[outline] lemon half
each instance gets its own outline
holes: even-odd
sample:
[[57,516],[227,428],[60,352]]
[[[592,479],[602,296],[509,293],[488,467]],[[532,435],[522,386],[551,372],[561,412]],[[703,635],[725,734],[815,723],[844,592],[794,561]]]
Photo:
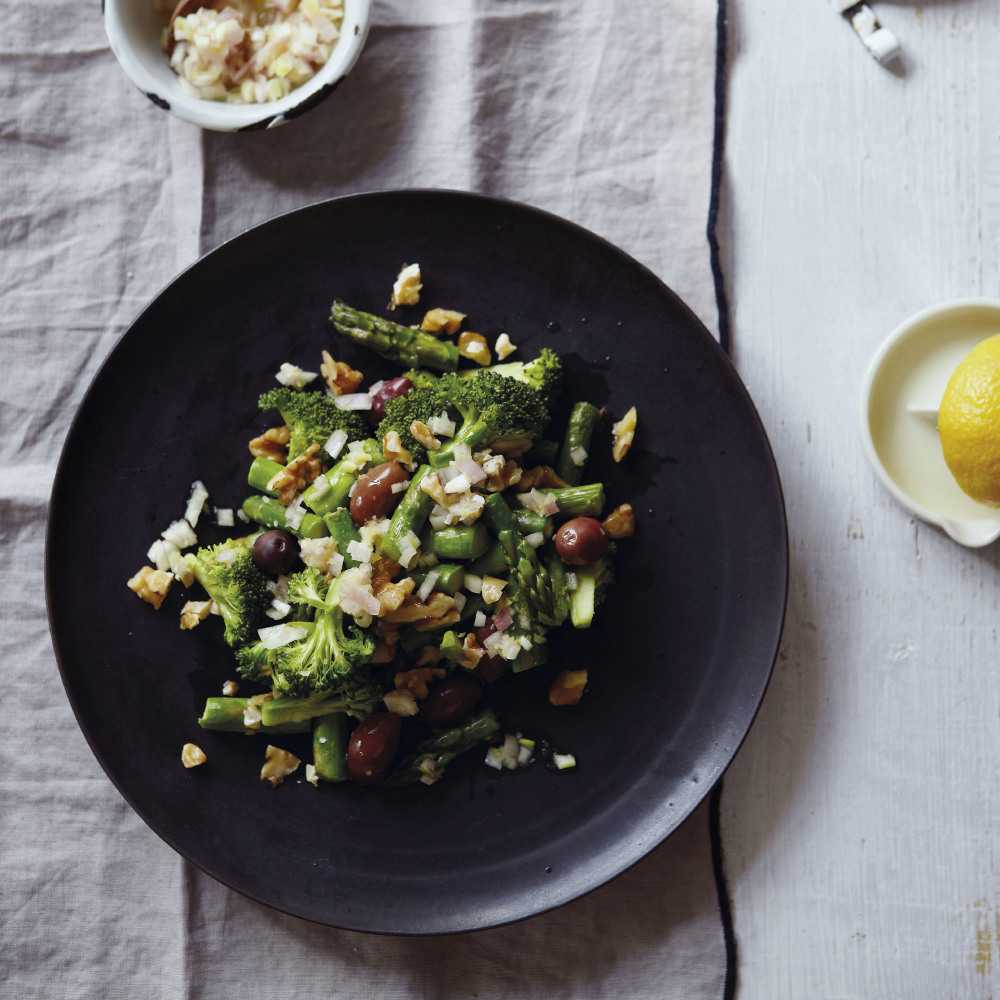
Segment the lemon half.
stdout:
[[1000,508],[1000,334],[996,334],[979,343],[958,365],[947,384],[939,409],[938,429],[945,462],[961,489],[976,501]]

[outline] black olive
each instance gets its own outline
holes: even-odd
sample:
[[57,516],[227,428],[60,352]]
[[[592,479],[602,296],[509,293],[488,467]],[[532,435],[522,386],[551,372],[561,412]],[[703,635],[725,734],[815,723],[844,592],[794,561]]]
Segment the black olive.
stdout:
[[262,571],[275,575],[288,574],[299,555],[299,548],[295,537],[283,530],[273,529],[264,532],[253,542],[252,555],[254,562]]

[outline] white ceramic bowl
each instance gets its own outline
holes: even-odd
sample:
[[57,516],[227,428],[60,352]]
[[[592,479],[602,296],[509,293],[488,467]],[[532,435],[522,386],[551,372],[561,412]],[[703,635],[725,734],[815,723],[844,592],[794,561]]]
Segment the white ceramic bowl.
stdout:
[[184,92],[162,49],[160,40],[165,21],[152,0],[103,0],[103,13],[105,29],[113,53],[129,79],[156,105],[197,126],[218,131],[238,131],[274,127],[299,116],[327,97],[353,67],[365,43],[372,15],[372,0],[344,0],[344,18],[339,39],[328,61],[313,78],[280,100],[261,104],[229,104],[192,97]]
[[938,526],[957,542],[968,547],[982,547],[1000,538],[1000,510],[974,501],[961,490],[944,461],[937,429],[937,410],[950,376],[961,360],[979,342],[1000,331],[1000,301],[981,299],[954,300],[923,310],[897,327],[881,346],[869,364],[861,392],[861,432],[867,458],[884,486],[900,504],[924,521]]

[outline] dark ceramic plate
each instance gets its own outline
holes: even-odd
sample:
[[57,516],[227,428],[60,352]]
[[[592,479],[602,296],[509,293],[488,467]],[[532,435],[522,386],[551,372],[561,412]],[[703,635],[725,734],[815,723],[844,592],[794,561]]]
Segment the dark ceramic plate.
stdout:
[[[338,198],[276,218],[220,246],[178,277],[138,317],[100,370],[71,428],[55,481],[48,538],[48,597],[52,630],[65,686],[81,726],[110,779],[153,830],[184,857],[231,888],[288,913],[339,928],[402,934],[454,932],[497,925],[548,910],[592,890],[638,861],[680,825],[718,780],[749,729],[770,677],[783,620],[787,579],[786,529],[779,480],[762,424],[729,360],[687,307],[649,271],[598,237],[548,214],[517,204],[459,193],[404,191]],[[591,399],[615,418],[637,405],[641,429],[627,461],[616,467],[597,446],[592,476],[606,482],[610,505],[629,500],[638,512],[638,535],[621,544],[617,583],[590,631],[568,631],[553,643],[550,663],[490,692],[510,727],[543,734],[578,757],[577,769],[496,775],[475,757],[454,765],[439,784],[396,790],[309,784],[295,776],[275,790],[258,778],[264,747],[256,738],[202,732],[195,723],[204,701],[235,673],[215,620],[190,633],[176,626],[184,592],[178,586],[157,614],[124,586],[160,530],[183,513],[189,484],[200,477],[219,506],[238,506],[246,494],[247,439],[266,425],[255,401],[284,360],[315,370],[323,347],[374,377],[387,373],[381,362],[339,341],[326,320],[334,297],[382,313],[399,265],[414,260],[423,267],[423,303],[461,309],[484,335],[507,331],[525,358],[549,344],[567,358],[569,397]],[[558,669],[590,669],[589,692],[577,708],[549,708],[545,690]],[[189,772],[180,765],[180,749],[187,740],[201,744],[210,762]]]

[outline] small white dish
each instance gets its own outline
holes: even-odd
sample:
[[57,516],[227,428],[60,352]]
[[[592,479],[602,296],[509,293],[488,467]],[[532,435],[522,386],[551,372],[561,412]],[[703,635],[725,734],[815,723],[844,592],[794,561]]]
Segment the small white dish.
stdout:
[[974,501],[961,490],[945,463],[937,431],[937,410],[949,378],[958,364],[977,343],[1000,331],[1000,301],[985,299],[961,299],[925,309],[898,326],[883,343],[869,364],[861,392],[861,429],[866,456],[885,488],[902,506],[921,519],[942,529],[957,543],[970,547],[983,547],[1000,538],[1000,510]]
[[339,39],[329,59],[313,78],[279,100],[257,104],[231,104],[192,97],[183,90],[163,51],[161,40],[167,17],[152,0],[103,0],[104,27],[113,53],[127,76],[154,104],[197,126],[215,131],[237,131],[270,128],[296,118],[315,106],[331,93],[353,67],[365,43],[372,16],[372,0],[344,0],[344,16]]

